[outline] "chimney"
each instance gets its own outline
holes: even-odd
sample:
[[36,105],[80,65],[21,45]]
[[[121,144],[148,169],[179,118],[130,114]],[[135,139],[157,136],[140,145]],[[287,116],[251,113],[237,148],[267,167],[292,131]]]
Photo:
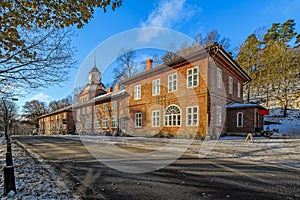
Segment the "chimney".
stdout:
[[148,71],[152,69],[152,65],[153,61],[152,59],[147,59],[146,62],[146,71]]
[[113,91],[118,91],[119,89],[119,85],[117,85],[119,84],[115,85]]
[[111,93],[112,92],[112,88],[110,86],[107,90],[107,93]]

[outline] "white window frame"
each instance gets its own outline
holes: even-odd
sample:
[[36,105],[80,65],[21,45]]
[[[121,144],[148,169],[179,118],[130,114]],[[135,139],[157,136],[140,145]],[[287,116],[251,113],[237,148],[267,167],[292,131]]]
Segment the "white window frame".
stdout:
[[[186,110],[186,126],[198,126],[199,111],[199,107],[197,106],[189,106],[191,107],[187,107]],[[196,113],[195,111],[194,109],[196,109]],[[193,122],[197,121],[196,122],[196,123]],[[188,111],[190,110],[191,112]],[[192,123],[189,123],[190,122]]]
[[90,119],[86,119],[86,124],[85,122],[86,125],[87,130],[88,129],[91,128],[91,120]]
[[160,94],[160,79],[155,79],[157,80],[153,80],[152,83],[152,96],[155,96]]
[[239,81],[237,84],[237,97],[240,98],[241,98],[241,84]]
[[160,125],[160,111],[158,110],[153,110],[152,113],[152,127],[159,127]]
[[[182,112],[180,107],[174,104],[169,105],[165,110],[164,113],[164,126],[169,127],[180,127],[182,123]],[[171,107],[174,106],[178,108],[179,110],[179,115],[178,113],[174,114],[173,113],[169,114],[166,114],[166,111]],[[174,117],[176,122],[174,125]],[[178,119],[179,116],[179,121]],[[171,118],[171,122],[170,120]]]
[[105,103],[103,105],[103,111],[107,111],[108,109],[108,105],[109,104]]
[[222,107],[220,106],[216,106],[216,126],[220,127],[222,124]]
[[[187,69],[187,88],[197,87],[199,84],[199,67],[197,66],[189,69]],[[190,81],[189,78],[191,78],[191,85],[189,85]],[[194,84],[195,82],[195,78],[196,80],[196,84]],[[193,71],[196,70],[196,72]],[[191,74],[188,73],[192,72],[191,73]]]
[[82,110],[81,111],[82,115],[85,115],[85,108],[81,108]]
[[140,112],[136,113],[135,114],[135,128],[142,128],[142,113]]
[[222,89],[222,81],[223,83],[222,76],[222,70],[219,68],[217,68],[217,87],[218,89]]
[[95,107],[95,111],[98,112],[99,112],[99,105],[96,105]]
[[120,123],[121,126],[120,127],[122,131],[125,131],[126,129],[126,125],[127,127],[126,123],[126,119],[125,118],[121,118]]
[[108,121],[107,117],[103,117],[102,120],[102,128],[106,128],[104,129],[108,128]]
[[177,91],[178,85],[178,77],[177,73],[175,73],[168,76],[168,90],[169,94],[171,92],[173,92]]
[[117,110],[117,101],[112,101],[112,110]]
[[138,85],[134,86],[134,100],[138,100],[141,99],[141,85]]
[[230,75],[228,81],[228,92],[229,94],[233,94],[233,79]]
[[100,119],[96,117],[95,119],[94,126],[96,128],[100,128]]
[[117,128],[118,124],[117,123],[117,117],[116,116],[112,116],[111,121],[111,127],[113,128]]
[[[241,128],[242,126],[243,128],[243,120],[244,116],[242,112],[238,112],[237,115],[237,127]],[[241,114],[241,119],[240,117]]]

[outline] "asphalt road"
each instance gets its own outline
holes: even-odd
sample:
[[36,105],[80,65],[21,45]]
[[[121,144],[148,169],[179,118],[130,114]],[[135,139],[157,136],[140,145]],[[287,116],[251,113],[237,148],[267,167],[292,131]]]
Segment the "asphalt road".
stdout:
[[[224,159],[200,158],[187,154],[182,156],[172,164],[156,171],[145,173],[126,173],[111,168],[94,158],[86,149],[80,140],[72,138],[65,138],[41,136],[15,137],[15,139],[26,145],[29,149],[38,154],[45,160],[55,167],[55,168],[67,181],[68,186],[73,190],[75,195],[83,199],[182,199],[186,200],[191,199],[281,199],[300,199],[300,176],[298,171],[276,166],[237,159]],[[129,152],[143,153],[144,149],[135,148],[131,146],[130,148],[123,147],[124,150]],[[100,148],[104,155],[108,155],[116,153],[109,148]]]

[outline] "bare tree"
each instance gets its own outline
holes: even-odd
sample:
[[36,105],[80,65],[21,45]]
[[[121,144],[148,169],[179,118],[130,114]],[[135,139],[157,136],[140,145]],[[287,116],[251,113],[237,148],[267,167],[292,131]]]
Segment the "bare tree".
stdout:
[[[11,122],[15,121],[18,115],[18,108],[17,104],[13,101],[7,100],[1,100],[0,109],[0,119],[2,123],[2,130],[5,127],[6,119],[11,121]],[[8,124],[11,126],[12,124],[13,123]],[[7,112],[6,114],[6,110],[7,108]],[[5,106],[4,104],[5,102]]]
[[75,65],[72,59],[74,49],[71,45],[70,39],[73,34],[71,30],[66,28],[73,26],[77,26],[77,28],[82,28],[93,16],[95,8],[101,8],[105,11],[109,6],[114,10],[122,5],[122,0],[115,0],[111,1],[101,0],[96,1],[74,0],[64,1],[58,0],[20,1],[2,0],[0,8],[0,86],[0,93],[10,93],[14,92],[18,89],[17,93],[26,89],[38,88],[58,84],[67,79],[67,74],[69,69]]
[[47,87],[55,84],[59,84],[68,79],[67,75],[70,68],[74,67],[75,62],[73,60],[74,49],[71,45],[70,40],[74,33],[69,29],[60,29],[52,28],[48,30],[38,28],[29,32],[26,30],[19,32],[24,41],[24,46],[16,46],[10,49],[0,46],[1,53],[0,56],[0,93],[11,93],[16,91],[20,92],[21,90],[32,89],[43,87]]
[[72,99],[71,95],[68,95],[68,96],[62,99],[55,101],[50,102],[48,105],[49,110],[50,112],[58,110],[66,107],[72,105]]
[[31,100],[33,101],[28,102],[27,101],[23,107],[23,116],[27,119],[33,123],[37,124],[37,117],[41,116],[42,115],[47,113],[47,107],[45,102],[43,102],[36,100]]
[[116,82],[127,79],[128,78],[134,76],[137,71],[137,69],[135,65],[134,64],[134,60],[136,56],[136,54],[134,50],[128,49],[130,50],[122,50],[122,53],[117,59],[118,66],[113,69],[114,76],[115,80],[114,82]]

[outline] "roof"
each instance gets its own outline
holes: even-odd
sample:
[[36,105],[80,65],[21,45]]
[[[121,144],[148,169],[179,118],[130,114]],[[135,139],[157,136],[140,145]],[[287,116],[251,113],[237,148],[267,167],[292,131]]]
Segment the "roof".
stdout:
[[72,105],[70,106],[68,106],[52,112],[50,113],[45,114],[41,116],[37,117],[37,119],[42,118],[48,116],[49,116],[60,113],[67,111],[71,111],[72,109]]
[[239,66],[237,62],[235,62],[233,58],[223,49],[221,45],[217,44],[216,44],[209,46],[196,51],[186,56],[181,57],[181,56],[173,60],[159,65],[147,71],[145,71],[129,78],[121,82],[126,85],[143,79],[147,76],[152,76],[168,70],[172,68],[174,65],[186,62],[188,62],[188,60],[193,59],[198,56],[200,56],[206,53],[211,53],[212,50],[215,49],[217,54],[219,52],[238,70],[245,79],[245,80],[250,81],[251,79],[247,73]]
[[225,107],[229,109],[244,108],[259,108],[265,110],[267,109],[262,106],[258,104],[252,103],[231,103],[229,104]]
[[122,96],[126,94],[126,90],[124,89],[122,90],[120,90],[108,93],[101,95],[98,96],[88,101],[82,103],[78,103],[71,106],[74,108],[77,108],[93,104],[96,102],[99,102],[112,99],[113,98],[119,98],[117,97]]
[[96,72],[100,73],[100,72],[96,66],[94,66],[89,73]]
[[37,119],[38,119],[49,116],[63,112],[67,111],[71,111],[74,108],[79,108],[81,107],[90,105],[96,103],[94,102],[99,102],[107,100],[114,98],[116,98],[120,96],[122,96],[126,94],[126,90],[124,89],[122,90],[120,90],[109,93],[104,94],[96,97],[86,102],[82,103],[72,104],[74,105],[68,106],[66,107],[41,116],[37,117]]

